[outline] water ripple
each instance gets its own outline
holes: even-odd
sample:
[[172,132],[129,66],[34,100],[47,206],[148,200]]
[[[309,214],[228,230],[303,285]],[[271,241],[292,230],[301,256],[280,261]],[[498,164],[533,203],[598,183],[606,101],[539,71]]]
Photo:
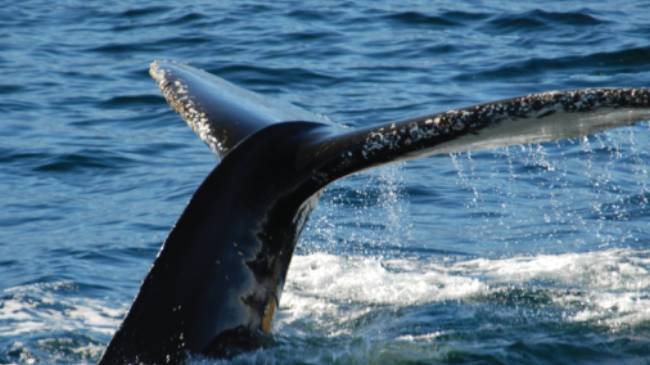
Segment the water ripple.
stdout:
[[487,29],[499,32],[525,31],[536,31],[544,29],[548,27],[559,27],[564,26],[573,28],[578,27],[589,27],[599,25],[603,23],[603,21],[583,11],[575,12],[553,12],[537,9],[527,12],[515,14],[506,14],[495,17],[487,22]]
[[439,16],[434,15],[430,15],[415,11],[403,11],[405,12],[392,13],[385,16],[388,19],[404,25],[419,25],[434,26],[447,27],[460,25],[458,23],[443,15]]
[[82,150],[76,153],[67,153],[47,158],[48,161],[40,164],[33,169],[36,171],[43,172],[64,174],[77,173],[90,173],[95,170],[117,170],[122,168],[130,163],[131,159],[113,153],[109,153],[99,150]]
[[556,71],[564,71],[575,70],[595,72],[600,71],[604,72],[631,73],[637,72],[637,68],[650,66],[650,47],[636,47],[610,52],[598,52],[582,56],[573,56],[550,58],[537,57],[505,64],[499,67],[475,73],[465,73],[454,78],[458,81],[466,81],[479,79],[488,80],[529,77],[531,73],[538,75],[544,73]]
[[159,14],[164,13],[170,11],[175,8],[167,6],[149,6],[146,7],[130,9],[123,11],[118,15],[122,17],[135,18],[152,15],[153,14]]
[[165,105],[164,97],[157,95],[145,94],[143,95],[123,95],[111,97],[111,98],[100,103],[100,107],[105,108],[121,108],[133,106],[148,105]]

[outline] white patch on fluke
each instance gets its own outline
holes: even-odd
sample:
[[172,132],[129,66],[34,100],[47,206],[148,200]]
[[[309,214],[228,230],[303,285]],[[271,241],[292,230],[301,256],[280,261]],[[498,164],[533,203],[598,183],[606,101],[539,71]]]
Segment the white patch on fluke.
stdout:
[[178,79],[171,82],[174,76],[170,72],[161,67],[158,62],[153,62],[150,67],[150,74],[157,83],[167,101],[174,110],[178,112],[192,130],[216,153],[224,153],[224,144],[226,141],[217,139],[208,120],[205,110],[190,97],[190,90],[188,90],[188,86]]
[[390,124],[390,131],[385,131],[381,126],[369,132],[361,149],[362,156],[369,160],[376,154],[397,150],[401,151],[406,150],[410,155],[403,158],[412,158],[425,154],[445,154],[500,147],[518,144],[537,143],[568,138],[580,137],[614,127],[623,126],[650,119],[650,89],[584,89],[575,91],[542,93],[455,110],[404,122]]
[[580,137],[618,126],[625,126],[644,119],[650,119],[650,109],[621,110],[606,108],[600,109],[596,112],[568,113],[548,108],[537,114],[542,115],[547,112],[554,113],[544,117],[538,117],[534,115],[524,118],[506,118],[493,126],[481,130],[476,133],[472,133],[434,147],[431,152],[437,154],[455,153],[468,151],[501,147],[518,144],[525,144],[538,143],[555,140]]

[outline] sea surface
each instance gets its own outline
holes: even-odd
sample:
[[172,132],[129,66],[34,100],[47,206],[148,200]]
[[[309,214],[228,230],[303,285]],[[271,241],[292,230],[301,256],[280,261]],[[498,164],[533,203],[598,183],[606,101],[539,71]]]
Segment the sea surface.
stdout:
[[[546,1],[534,4],[518,1],[189,1],[25,1],[4,1],[0,6],[0,364],[63,364],[96,362],[130,305],[161,244],[197,187],[219,161],[166,104],[147,71],[153,59],[169,59],[189,63],[257,92],[298,105],[346,126],[365,126],[545,90],[611,86],[650,86],[650,3],[646,1]],[[224,361],[192,357],[194,364],[650,364],[650,127],[645,123],[580,139],[421,159],[356,174],[333,184],[325,192],[298,244],[274,326],[274,341],[265,348]]]

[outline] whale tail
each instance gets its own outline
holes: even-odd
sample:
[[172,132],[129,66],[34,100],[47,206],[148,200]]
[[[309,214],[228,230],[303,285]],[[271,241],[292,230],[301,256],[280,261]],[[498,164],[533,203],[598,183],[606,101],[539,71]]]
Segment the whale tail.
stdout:
[[440,154],[581,136],[613,127],[632,124],[650,118],[650,89],[592,89],[534,94],[361,129],[342,128],[317,115],[267,99],[192,67],[169,62],[154,62],[150,71],[169,103],[212,150],[223,158],[197,190],[165,242],[126,317],[111,341],[100,363],[105,364],[132,362],[155,363],[179,363],[190,353],[223,356],[239,349],[252,348],[270,330],[295,245],[321,190],[334,180],[367,168],[399,160],[434,154]]

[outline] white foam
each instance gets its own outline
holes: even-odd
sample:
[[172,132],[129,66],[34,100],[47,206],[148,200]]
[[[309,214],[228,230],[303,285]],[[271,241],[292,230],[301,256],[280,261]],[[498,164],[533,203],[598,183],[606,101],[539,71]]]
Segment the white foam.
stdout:
[[347,330],[336,323],[351,321],[368,313],[376,306],[388,305],[401,306],[450,299],[459,299],[486,290],[486,286],[477,279],[449,274],[445,267],[430,263],[427,268],[422,268],[422,263],[406,260],[383,260],[378,258],[360,257],[343,257],[318,253],[310,255],[294,257],[288,276],[288,282],[281,303],[281,309],[276,326],[283,327],[307,318],[332,335],[338,335]]
[[590,289],[615,290],[638,290],[650,288],[650,275],[647,270],[650,266],[650,258],[647,251],[638,251],[627,249],[610,249],[610,250],[581,253],[571,253],[555,255],[542,255],[517,257],[499,260],[478,259],[459,263],[455,265],[456,269],[483,276],[493,284],[523,283],[535,280],[547,280],[552,281],[558,285]]
[[485,289],[484,285],[474,278],[448,274],[448,268],[435,263],[425,264],[412,260],[383,260],[378,258],[358,257],[341,257],[319,253],[300,257],[293,262],[289,276],[289,286],[311,296],[330,297],[345,301],[353,301],[370,304],[399,304],[406,305],[430,301],[460,298]]
[[[367,315],[387,309],[393,314],[401,308],[451,300],[463,302],[505,306],[503,315],[536,315],[534,311],[518,314],[514,304],[509,314],[507,304],[493,301],[495,297],[513,288],[530,288],[542,290],[551,298],[548,305],[560,310],[564,315],[551,320],[586,323],[604,327],[614,331],[648,323],[650,314],[650,250],[610,249],[594,252],[510,257],[502,259],[472,259],[460,261],[446,260],[442,257],[428,260],[412,258],[393,259],[359,256],[342,256],[320,253],[294,257],[275,326],[278,332],[290,335],[317,329],[320,335],[333,337],[350,334],[357,327],[346,325]],[[66,331],[110,335],[117,327],[126,309],[100,300],[71,296],[69,291],[60,289],[72,284],[60,282],[17,287],[5,290],[0,303],[0,336],[15,337],[24,334]],[[420,334],[400,334],[393,339],[404,342],[431,342],[443,334],[435,330]],[[103,349],[93,344],[73,350],[97,355]]]
[[476,259],[452,262],[443,259],[428,262],[417,259],[386,259],[356,256],[344,257],[321,253],[293,257],[276,325],[284,330],[301,321],[311,322],[333,335],[339,335],[347,327],[339,325],[364,315],[377,306],[403,307],[449,300],[490,300],[488,295],[517,287],[542,289],[551,296],[553,305],[566,310],[565,321],[595,321],[614,330],[650,320],[650,251],[626,249],[611,249],[593,252],[512,257],[503,259]]
[[573,315],[567,316],[567,320],[575,322],[592,322],[609,328],[612,330],[617,330],[626,328],[650,321],[650,298],[647,297],[647,289],[646,294],[631,292],[618,293],[618,292],[591,293],[585,298],[578,298],[570,296],[556,300],[562,304],[576,299],[588,304],[587,308],[579,311]]
[[72,285],[68,282],[58,282],[54,283],[28,285],[6,289],[4,297],[0,301],[0,336],[15,336],[32,333],[45,333],[53,331],[88,332],[93,332],[110,335],[114,332],[122,318],[126,308],[115,308],[102,301],[94,299],[64,295],[56,292],[62,287]]
[[396,340],[398,340],[408,342],[417,342],[422,341],[429,342],[439,337],[444,333],[438,331],[434,332],[420,335],[403,335],[396,338]]

